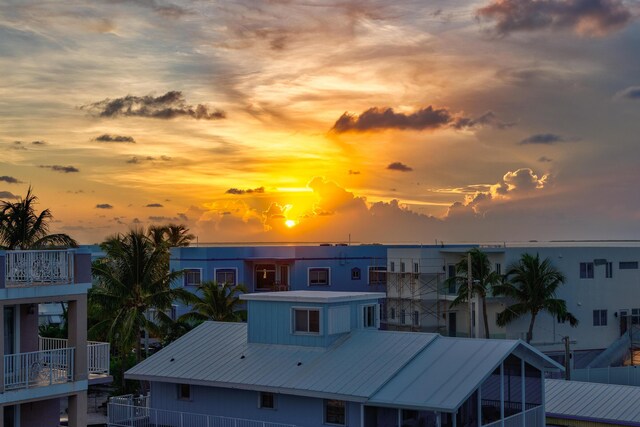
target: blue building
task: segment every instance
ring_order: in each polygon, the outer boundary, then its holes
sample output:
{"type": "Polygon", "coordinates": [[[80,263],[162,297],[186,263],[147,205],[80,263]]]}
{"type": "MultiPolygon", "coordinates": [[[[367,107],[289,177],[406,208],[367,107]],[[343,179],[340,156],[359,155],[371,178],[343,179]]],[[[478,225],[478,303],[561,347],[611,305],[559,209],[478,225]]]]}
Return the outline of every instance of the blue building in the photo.
{"type": "Polygon", "coordinates": [[[310,291],[285,291],[243,295],[248,307],[248,323],[206,322],[126,373],[127,379],[149,381],[152,387],[149,401],[142,406],[116,399],[109,404],[109,421],[111,426],[158,424],[169,426],[207,425],[268,426],[365,426],[369,427],[418,426],[544,426],[544,373],[547,368],[562,369],[559,365],[522,341],[455,338],[426,333],[378,330],[382,293],[310,291]]]}

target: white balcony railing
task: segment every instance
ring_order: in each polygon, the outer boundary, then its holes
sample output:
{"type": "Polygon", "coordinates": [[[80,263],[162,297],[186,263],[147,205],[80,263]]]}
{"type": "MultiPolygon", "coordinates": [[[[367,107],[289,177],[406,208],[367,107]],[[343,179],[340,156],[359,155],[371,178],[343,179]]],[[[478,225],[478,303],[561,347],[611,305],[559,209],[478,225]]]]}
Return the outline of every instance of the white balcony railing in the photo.
{"type": "Polygon", "coordinates": [[[74,353],[74,348],[65,348],[61,349],[4,355],[4,386],[5,390],[10,390],[39,387],[68,382],[73,381],[74,353]]]}
{"type": "Polygon", "coordinates": [[[155,426],[178,427],[297,427],[291,424],[273,423],[264,421],[225,417],[211,416],[207,415],[156,409],[148,407],[149,401],[148,395],[138,398],[129,395],[111,398],[108,405],[108,427],[151,427],[155,426]]]}
{"type": "MultiPolygon", "coordinates": [[[[88,341],[87,344],[88,370],[88,374],[101,375],[108,375],[110,368],[110,343],[88,341]]],[[[39,337],[39,348],[41,351],[46,350],[55,350],[67,348],[69,340],[65,339],[39,337]]]]}
{"type": "Polygon", "coordinates": [[[545,415],[542,406],[538,406],[531,409],[513,415],[489,424],[483,424],[482,427],[524,427],[522,426],[531,427],[543,427],[545,424],[545,415]]]}
{"type": "Polygon", "coordinates": [[[25,251],[5,251],[5,287],[21,287],[34,285],[53,284],[70,284],[74,282],[74,252],[67,250],[29,250],[25,251]]]}

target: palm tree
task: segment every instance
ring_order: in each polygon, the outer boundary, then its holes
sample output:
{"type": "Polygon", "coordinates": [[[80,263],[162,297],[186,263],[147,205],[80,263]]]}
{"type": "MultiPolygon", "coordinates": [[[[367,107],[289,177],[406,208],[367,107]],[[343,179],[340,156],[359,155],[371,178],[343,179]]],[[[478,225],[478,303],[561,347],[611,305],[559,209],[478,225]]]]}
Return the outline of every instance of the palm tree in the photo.
{"type": "Polygon", "coordinates": [[[198,323],[209,320],[227,322],[235,322],[244,320],[243,311],[238,308],[243,302],[239,299],[239,295],[248,291],[243,285],[234,285],[227,283],[220,285],[213,281],[205,281],[198,286],[198,293],[192,294],[189,302],[192,308],[191,311],[181,316],[178,320],[198,323]]]}
{"type": "Polygon", "coordinates": [[[30,186],[25,197],[20,199],[16,202],[2,201],[0,205],[0,249],[10,250],[21,249],[35,249],[47,247],[77,247],[77,242],[66,234],[49,234],[49,221],[53,218],[49,209],[42,210],[38,215],[34,209],[38,199],[33,193],[30,186]]]}
{"type": "Polygon", "coordinates": [[[456,272],[456,276],[446,280],[450,284],[453,282],[459,285],[458,294],[452,303],[452,307],[469,301],[468,282],[468,257],[470,254],[472,268],[471,275],[472,279],[471,298],[477,294],[480,298],[482,306],[485,339],[490,337],[486,305],[486,300],[487,294],[493,290],[493,288],[501,282],[502,278],[499,274],[492,269],[491,263],[486,253],[477,248],[473,248],[466,253],[455,266],[456,272]]]}
{"type": "Polygon", "coordinates": [[[578,325],[578,320],[568,311],[564,300],[556,298],[556,291],[565,281],[565,276],[551,264],[550,258],[546,258],[541,262],[539,254],[533,255],[524,252],[518,261],[509,266],[506,276],[507,281],[495,288],[495,294],[503,295],[513,299],[515,302],[497,315],[497,322],[499,326],[505,326],[520,317],[530,313],[531,318],[526,338],[527,343],[531,342],[536,318],[540,312],[545,311],[555,316],[560,320],[567,321],[574,327],[578,325]]]}
{"type": "Polygon", "coordinates": [[[189,229],[183,224],[167,224],[169,225],[157,226],[150,226],[147,232],[149,238],[153,241],[156,246],[165,244],[168,248],[173,247],[184,247],[189,246],[190,242],[196,237],[194,235],[189,233],[189,229]]]}
{"type": "Polygon", "coordinates": [[[134,347],[137,361],[141,360],[141,340],[144,329],[153,333],[159,330],[154,320],[165,319],[173,301],[187,293],[181,289],[171,289],[171,283],[182,275],[182,271],[169,272],[167,252],[165,245],[156,246],[142,229],[133,229],[125,234],[115,235],[100,245],[106,256],[94,262],[92,268],[93,276],[97,282],[88,295],[93,312],[93,324],[89,332],[93,335],[104,336],[109,340],[122,359],[122,376],[125,370],[125,359],[134,347]],[[149,312],[154,312],[155,316],[149,316],[149,312]]]}

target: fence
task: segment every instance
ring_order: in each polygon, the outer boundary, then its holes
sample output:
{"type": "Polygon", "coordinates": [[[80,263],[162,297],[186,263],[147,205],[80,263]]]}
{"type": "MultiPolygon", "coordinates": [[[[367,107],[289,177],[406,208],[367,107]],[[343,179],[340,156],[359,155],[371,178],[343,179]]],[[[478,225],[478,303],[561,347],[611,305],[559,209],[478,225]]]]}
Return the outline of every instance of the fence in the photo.
{"type": "MultiPolygon", "coordinates": [[[[89,341],[87,342],[88,370],[88,374],[109,374],[110,368],[110,344],[101,342],[89,341]]],[[[39,337],[39,350],[50,350],[63,349],[68,347],[68,340],[66,339],[39,337]]]]}
{"type": "Polygon", "coordinates": [[[5,287],[13,287],[28,286],[34,284],[62,284],[73,283],[74,273],[74,255],[73,251],[63,250],[45,250],[41,251],[5,251],[5,287]]]}
{"type": "Polygon", "coordinates": [[[23,353],[4,355],[4,384],[5,390],[39,387],[60,383],[65,383],[73,380],[74,354],[74,348],[66,348],[62,349],[23,353]]]}
{"type": "Polygon", "coordinates": [[[609,384],[640,386],[640,366],[624,366],[622,367],[590,368],[582,369],[575,369],[571,371],[571,379],[577,381],[591,382],[609,384]]]}

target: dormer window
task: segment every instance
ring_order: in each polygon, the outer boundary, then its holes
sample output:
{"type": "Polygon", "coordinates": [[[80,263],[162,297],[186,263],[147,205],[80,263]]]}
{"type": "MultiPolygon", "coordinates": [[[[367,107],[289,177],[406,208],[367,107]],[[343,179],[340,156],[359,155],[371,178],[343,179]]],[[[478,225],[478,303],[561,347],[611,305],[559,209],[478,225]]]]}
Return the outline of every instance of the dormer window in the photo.
{"type": "Polygon", "coordinates": [[[320,310],[311,308],[293,308],[293,333],[312,334],[320,334],[320,310]]]}

